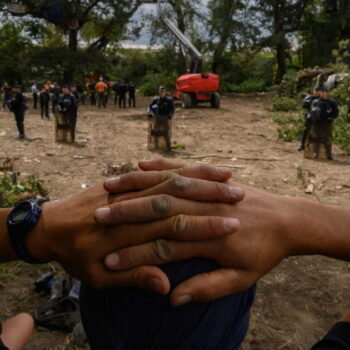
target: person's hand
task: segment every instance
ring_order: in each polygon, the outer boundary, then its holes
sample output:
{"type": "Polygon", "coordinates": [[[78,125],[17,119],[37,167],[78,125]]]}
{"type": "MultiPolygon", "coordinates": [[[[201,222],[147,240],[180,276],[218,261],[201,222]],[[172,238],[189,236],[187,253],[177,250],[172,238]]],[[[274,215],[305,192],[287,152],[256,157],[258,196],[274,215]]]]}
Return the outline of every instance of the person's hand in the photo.
{"type": "MultiPolygon", "coordinates": [[[[178,240],[193,240],[220,237],[236,231],[239,225],[238,220],[216,216],[202,216],[201,207],[193,200],[200,200],[205,197],[209,201],[217,201],[234,202],[243,198],[243,191],[224,184],[211,181],[225,181],[233,175],[228,169],[208,167],[202,168],[191,167],[179,170],[175,178],[173,172],[162,172],[161,179],[153,176],[151,172],[145,173],[148,186],[155,182],[163,181],[158,192],[163,194],[158,196],[156,191],[147,192],[148,197],[125,200],[132,194],[124,194],[119,197],[109,194],[101,185],[76,195],[58,201],[44,203],[42,215],[38,223],[28,236],[27,243],[29,252],[37,259],[43,261],[57,261],[73,276],[84,281],[97,288],[104,288],[114,286],[135,286],[151,289],[161,293],[167,293],[170,289],[168,278],[158,267],[152,266],[137,267],[117,273],[107,269],[104,264],[104,257],[115,250],[156,240],[161,237],[178,240]],[[107,218],[114,213],[113,220],[107,218]],[[186,175],[194,179],[185,178],[186,175]],[[97,219],[104,224],[97,223],[97,219]]],[[[135,189],[142,185],[136,181],[128,184],[135,189]]],[[[133,193],[132,197],[140,197],[141,191],[133,193]]]]}
{"type": "MultiPolygon", "coordinates": [[[[290,246],[284,234],[285,227],[288,223],[288,213],[291,208],[288,198],[277,196],[249,187],[244,186],[246,193],[245,200],[236,204],[230,204],[203,202],[198,202],[195,210],[205,217],[205,215],[238,218],[240,222],[239,232],[220,238],[203,241],[181,242],[164,237],[153,242],[137,245],[119,250],[106,258],[106,263],[109,268],[118,271],[124,271],[137,266],[162,264],[174,261],[187,259],[193,257],[201,257],[213,259],[223,267],[215,271],[195,276],[176,287],[171,293],[170,302],[174,305],[181,305],[190,301],[196,301],[205,302],[247,289],[279,263],[284,258],[290,254],[290,246]]],[[[161,170],[168,166],[175,168],[182,165],[161,161],[139,163],[140,167],[150,171],[155,182],[151,183],[146,173],[126,175],[114,184],[108,182],[105,186],[109,191],[130,190],[133,184],[136,190],[146,184],[155,186],[147,190],[154,193],[157,188],[162,193],[162,183],[156,184],[157,179],[154,175],[154,170],[161,170]],[[133,181],[126,180],[129,175],[133,181]],[[129,186],[124,185],[129,182],[129,186]]],[[[118,216],[118,208],[111,206],[111,218],[118,216]]],[[[167,211],[163,213],[165,217],[179,213],[175,209],[174,213],[167,211]]],[[[195,238],[196,232],[190,237],[195,238]]],[[[161,171],[157,178],[161,178],[161,171]]],[[[159,219],[164,216],[160,214],[159,219]]]]}

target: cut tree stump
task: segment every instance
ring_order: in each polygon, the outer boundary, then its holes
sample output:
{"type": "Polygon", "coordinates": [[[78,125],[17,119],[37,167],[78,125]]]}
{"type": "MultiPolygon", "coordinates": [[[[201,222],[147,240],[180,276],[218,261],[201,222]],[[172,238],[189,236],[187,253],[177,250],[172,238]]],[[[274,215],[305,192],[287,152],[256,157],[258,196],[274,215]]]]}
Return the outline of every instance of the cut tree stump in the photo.
{"type": "Polygon", "coordinates": [[[72,132],[71,121],[71,117],[69,113],[62,113],[59,112],[55,113],[55,128],[56,142],[60,142],[73,143],[74,138],[72,132]]]}
{"type": "Polygon", "coordinates": [[[172,120],[158,115],[148,119],[148,150],[157,150],[167,152],[168,150],[165,138],[168,135],[171,141],[172,129],[172,120]]]}

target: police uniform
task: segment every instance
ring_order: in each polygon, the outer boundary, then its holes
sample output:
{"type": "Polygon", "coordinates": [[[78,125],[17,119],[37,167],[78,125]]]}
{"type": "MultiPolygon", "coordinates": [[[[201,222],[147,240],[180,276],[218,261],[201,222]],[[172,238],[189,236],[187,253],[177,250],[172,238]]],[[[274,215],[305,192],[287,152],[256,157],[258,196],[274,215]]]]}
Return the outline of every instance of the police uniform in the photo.
{"type": "Polygon", "coordinates": [[[121,107],[126,108],[126,95],[128,88],[123,81],[118,86],[119,104],[120,109],[121,107]]]}
{"type": "Polygon", "coordinates": [[[80,92],[76,91],[72,93],[75,99],[75,104],[73,104],[72,108],[72,112],[71,127],[72,141],[75,142],[75,135],[76,125],[78,114],[78,107],[82,100],[82,96],[80,92]]]}
{"type": "Polygon", "coordinates": [[[175,109],[174,103],[172,98],[168,96],[163,97],[157,96],[152,101],[148,109],[148,113],[149,117],[155,117],[155,122],[154,129],[151,131],[152,135],[156,137],[156,148],[158,145],[158,137],[163,136],[166,142],[167,147],[170,152],[171,148],[171,142],[169,132],[169,121],[173,116],[175,109]]]}
{"type": "Polygon", "coordinates": [[[130,108],[132,104],[133,107],[136,107],[136,102],[135,97],[136,89],[135,84],[131,82],[131,83],[128,84],[128,104],[130,108]]]}
{"type": "Polygon", "coordinates": [[[24,95],[20,92],[16,93],[13,93],[12,97],[8,103],[10,109],[14,114],[19,134],[19,138],[23,138],[25,137],[24,126],[24,116],[26,108],[25,99],[24,95]]]}
{"type": "Polygon", "coordinates": [[[75,97],[72,93],[67,93],[65,94],[63,93],[59,96],[57,108],[62,117],[62,123],[57,122],[57,128],[60,129],[69,130],[71,139],[70,138],[71,143],[75,141],[75,130],[77,111],[77,105],[75,97]]]}
{"type": "Polygon", "coordinates": [[[39,97],[41,113],[41,118],[43,119],[44,117],[48,119],[49,119],[49,109],[50,95],[48,91],[44,90],[45,91],[40,92],[39,97]]]}
{"type": "Polygon", "coordinates": [[[332,151],[332,141],[333,121],[338,117],[339,113],[337,102],[333,99],[328,99],[318,98],[313,101],[311,106],[310,113],[310,118],[312,122],[312,125],[310,133],[310,140],[313,144],[313,157],[316,158],[319,156],[319,152],[320,144],[322,143],[325,145],[326,155],[329,160],[333,160],[332,151]]]}
{"type": "Polygon", "coordinates": [[[313,102],[314,101],[318,98],[316,95],[309,95],[304,99],[303,104],[303,108],[307,110],[307,112],[305,116],[305,120],[304,127],[302,133],[301,141],[300,145],[298,149],[300,151],[304,150],[306,141],[310,131],[312,125],[312,121],[309,114],[310,109],[313,102]]]}

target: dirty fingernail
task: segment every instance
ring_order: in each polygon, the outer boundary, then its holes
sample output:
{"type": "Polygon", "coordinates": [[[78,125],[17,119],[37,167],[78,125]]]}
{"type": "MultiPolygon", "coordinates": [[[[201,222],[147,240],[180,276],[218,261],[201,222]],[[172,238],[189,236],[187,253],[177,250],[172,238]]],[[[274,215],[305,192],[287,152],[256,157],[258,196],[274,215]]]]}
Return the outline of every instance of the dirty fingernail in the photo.
{"type": "Polygon", "coordinates": [[[192,296],[190,295],[183,295],[181,296],[180,296],[176,298],[174,304],[172,305],[176,306],[180,306],[188,303],[192,300],[192,296]]]}
{"type": "Polygon", "coordinates": [[[110,215],[111,211],[110,207],[102,207],[104,208],[100,208],[96,209],[95,213],[95,217],[97,221],[102,221],[102,222],[108,219],[110,215]]]}
{"type": "Polygon", "coordinates": [[[110,253],[112,254],[107,255],[105,259],[105,263],[106,267],[112,270],[116,270],[117,269],[120,262],[120,259],[119,254],[115,253],[110,253]]]}

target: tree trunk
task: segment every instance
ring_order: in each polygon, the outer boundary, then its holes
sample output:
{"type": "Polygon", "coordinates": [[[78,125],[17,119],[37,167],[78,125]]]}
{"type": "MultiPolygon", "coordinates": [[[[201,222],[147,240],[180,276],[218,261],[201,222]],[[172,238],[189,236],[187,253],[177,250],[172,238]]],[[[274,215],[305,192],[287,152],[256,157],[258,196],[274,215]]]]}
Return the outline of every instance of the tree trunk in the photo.
{"type": "Polygon", "coordinates": [[[285,10],[286,0],[278,0],[275,5],[274,14],[274,32],[276,43],[276,59],[277,67],[274,82],[278,84],[281,83],[286,72],[286,67],[285,63],[286,55],[286,41],[284,27],[285,14],[285,10]]]}
{"type": "Polygon", "coordinates": [[[277,84],[281,83],[286,72],[286,67],[285,60],[286,58],[285,47],[284,43],[278,43],[276,47],[276,59],[277,65],[275,77],[275,81],[273,81],[277,84]]]}
{"type": "Polygon", "coordinates": [[[69,49],[73,51],[77,51],[78,43],[78,30],[74,29],[69,29],[69,46],[68,44],[69,49]]]}

